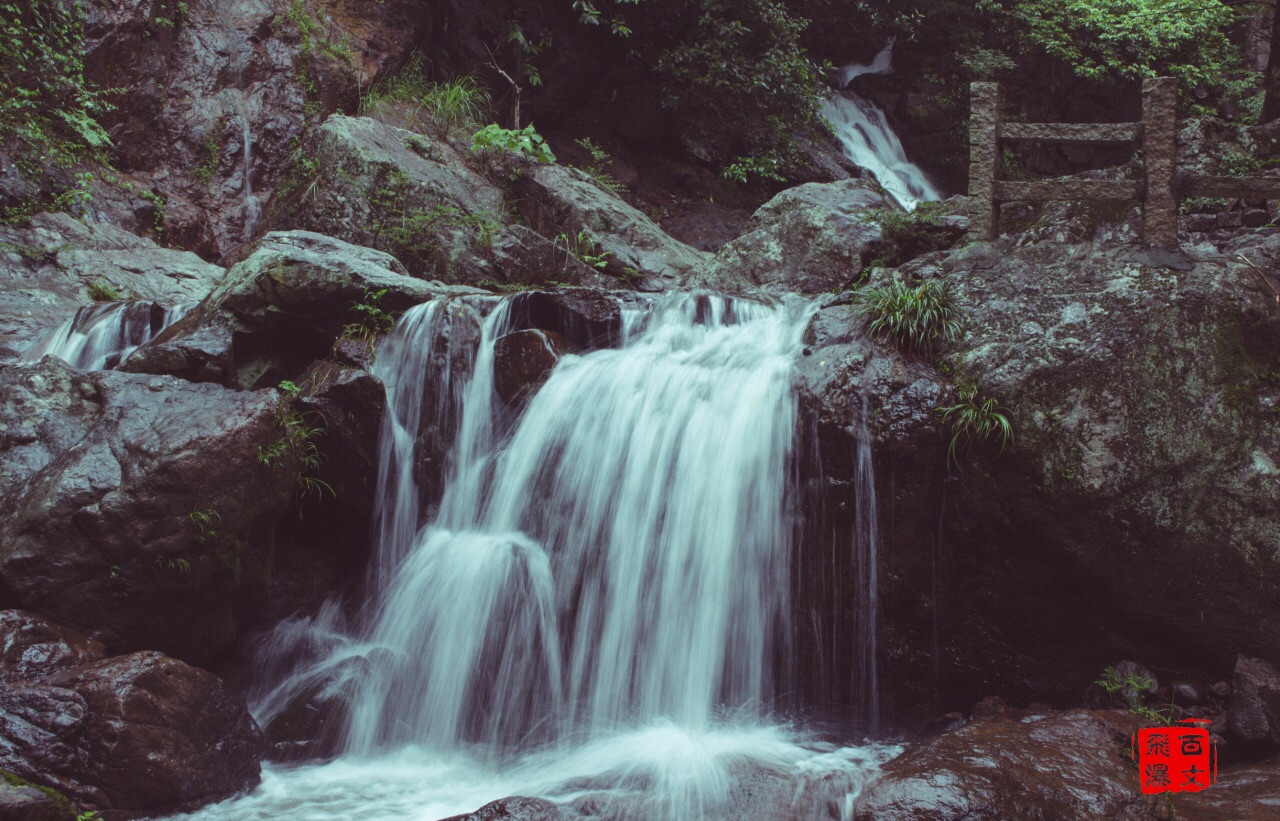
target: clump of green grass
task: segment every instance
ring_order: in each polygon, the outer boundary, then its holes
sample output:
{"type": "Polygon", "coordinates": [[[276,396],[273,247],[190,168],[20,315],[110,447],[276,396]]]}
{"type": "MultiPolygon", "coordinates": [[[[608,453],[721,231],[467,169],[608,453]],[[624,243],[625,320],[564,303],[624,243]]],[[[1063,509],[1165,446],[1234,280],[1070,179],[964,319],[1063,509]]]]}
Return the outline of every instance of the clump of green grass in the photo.
{"type": "Polygon", "coordinates": [[[950,290],[942,280],[932,279],[913,286],[896,280],[882,286],[865,286],[855,292],[855,303],[860,314],[869,320],[868,330],[872,337],[882,342],[891,343],[906,352],[932,356],[937,344],[954,339],[959,333],[960,323],[950,290]]]}
{"type": "Polygon", "coordinates": [[[943,422],[950,422],[951,436],[948,452],[948,464],[958,464],[959,455],[974,444],[984,442],[995,436],[999,436],[1001,452],[1013,439],[1013,427],[996,398],[981,396],[981,386],[975,382],[958,386],[959,403],[939,409],[943,414],[943,422]]]}
{"type": "Polygon", "coordinates": [[[89,297],[96,302],[103,302],[118,301],[122,299],[122,296],[112,283],[104,279],[99,279],[88,286],[89,297]]]}
{"type": "Polygon", "coordinates": [[[424,58],[416,52],[399,72],[376,83],[360,102],[360,114],[368,114],[381,102],[391,102],[407,106],[410,110],[410,122],[416,120],[419,113],[423,113],[440,133],[447,133],[456,129],[473,130],[488,117],[492,99],[489,90],[479,83],[474,75],[469,74],[444,82],[434,82],[427,78],[424,58]]]}

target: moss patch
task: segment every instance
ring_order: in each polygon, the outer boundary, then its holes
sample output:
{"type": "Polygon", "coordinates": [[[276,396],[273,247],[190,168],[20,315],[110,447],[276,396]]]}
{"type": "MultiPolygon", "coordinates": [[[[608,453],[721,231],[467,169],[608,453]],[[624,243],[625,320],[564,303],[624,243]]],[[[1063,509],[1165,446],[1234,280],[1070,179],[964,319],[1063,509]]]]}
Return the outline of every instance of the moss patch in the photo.
{"type": "Polygon", "coordinates": [[[53,803],[49,810],[41,815],[33,816],[29,821],[76,821],[79,811],[76,805],[66,796],[57,790],[31,782],[11,772],[0,770],[0,780],[14,788],[27,787],[33,787],[51,798],[53,803]]]}

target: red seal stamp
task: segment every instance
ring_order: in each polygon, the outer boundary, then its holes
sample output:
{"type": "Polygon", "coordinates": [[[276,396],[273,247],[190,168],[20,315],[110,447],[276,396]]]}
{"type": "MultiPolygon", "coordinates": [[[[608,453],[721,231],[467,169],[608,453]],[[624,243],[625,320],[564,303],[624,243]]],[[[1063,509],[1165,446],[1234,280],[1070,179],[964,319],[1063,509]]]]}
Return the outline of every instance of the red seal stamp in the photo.
{"type": "MultiPolygon", "coordinates": [[[[1216,752],[1211,743],[1208,730],[1202,726],[1172,726],[1141,729],[1132,738],[1134,758],[1137,763],[1142,793],[1151,794],[1171,792],[1193,792],[1203,790],[1212,784],[1216,777],[1216,752]]],[[[1193,725],[1209,723],[1203,719],[1186,719],[1181,723],[1193,725]]]]}

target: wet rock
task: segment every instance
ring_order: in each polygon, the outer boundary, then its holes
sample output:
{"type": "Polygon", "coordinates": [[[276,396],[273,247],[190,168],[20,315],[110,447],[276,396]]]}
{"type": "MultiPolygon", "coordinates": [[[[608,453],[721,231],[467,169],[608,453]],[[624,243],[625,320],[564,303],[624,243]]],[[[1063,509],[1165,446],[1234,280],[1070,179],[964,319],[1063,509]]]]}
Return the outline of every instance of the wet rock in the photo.
{"type": "Polygon", "coordinates": [[[582,252],[607,257],[604,272],[620,280],[623,285],[649,290],[662,290],[683,285],[710,260],[710,256],[671,237],[647,216],[595,182],[581,170],[559,165],[533,165],[513,183],[521,214],[530,226],[546,237],[577,246],[579,231],[591,245],[582,252]]]}
{"type": "Polygon", "coordinates": [[[56,799],[34,786],[15,786],[8,783],[0,773],[0,821],[65,821],[71,821],[75,816],[69,806],[65,812],[61,811],[56,799]]]}
{"type": "Polygon", "coordinates": [[[105,649],[101,643],[92,640],[77,631],[62,627],[33,614],[17,610],[0,611],[0,677],[17,676],[31,678],[45,675],[99,660],[105,656],[105,649]]]}
{"type": "Polygon", "coordinates": [[[935,738],[909,746],[905,752],[885,765],[882,772],[855,802],[853,818],[883,821],[938,821],[967,818],[1055,819],[1060,818],[1144,818],[1145,798],[1139,791],[1135,771],[1125,757],[1130,735],[1137,727],[1135,719],[1118,713],[1077,710],[1060,713],[1013,715],[970,724],[935,738]]]}
{"type": "Polygon", "coordinates": [[[11,603],[82,631],[117,653],[149,646],[195,661],[208,659],[231,643],[241,620],[266,593],[275,518],[287,507],[293,491],[292,456],[281,456],[279,471],[263,465],[258,454],[281,437],[276,422],[280,398],[275,391],[241,392],[169,378],[112,372],[79,373],[48,357],[36,366],[0,366],[0,586],[11,603]]]}
{"type": "Polygon", "coordinates": [[[494,386],[498,395],[506,404],[519,406],[524,403],[545,383],[551,372],[565,351],[565,343],[559,334],[538,329],[529,329],[508,334],[496,340],[494,348],[494,386]]]}
{"type": "Polygon", "coordinates": [[[65,670],[32,682],[12,684],[0,692],[0,768],[100,808],[157,810],[219,799],[258,782],[261,734],[242,703],[214,675],[154,652],[142,652],[95,662],[65,670]]]}
{"type": "Polygon", "coordinates": [[[207,379],[246,389],[278,385],[283,380],[294,381],[313,360],[326,358],[346,326],[363,318],[352,306],[366,302],[389,317],[442,291],[443,287],[409,277],[401,264],[388,254],[305,231],[268,233],[250,256],[231,270],[223,283],[199,306],[129,361],[127,369],[138,373],[171,373],[189,378],[207,379]]]}
{"type": "Polygon", "coordinates": [[[296,186],[282,191],[271,222],[277,226],[309,229],[393,254],[416,276],[452,283],[491,287],[506,284],[539,284],[549,281],[599,285],[603,280],[564,248],[523,225],[508,224],[504,193],[471,167],[464,155],[446,140],[432,138],[372,119],[333,115],[317,131],[308,152],[316,164],[296,186]],[[305,200],[298,196],[305,187],[305,200]]]}
{"type": "Polygon", "coordinates": [[[1250,658],[1240,655],[1236,661],[1234,682],[1229,710],[1229,721],[1231,730],[1245,741],[1256,742],[1267,740],[1280,744],[1280,673],[1269,663],[1261,659],[1250,658]]]}
{"type": "Polygon", "coordinates": [[[621,342],[621,308],[618,300],[606,293],[589,289],[561,289],[563,290],[526,292],[515,295],[510,311],[511,324],[515,329],[534,328],[558,334],[574,353],[603,348],[617,347],[621,342]]]}
{"type": "Polygon", "coordinates": [[[169,306],[182,302],[194,303],[206,296],[226,272],[221,268],[207,263],[191,253],[159,247],[155,243],[109,225],[82,222],[64,213],[35,215],[26,227],[0,226],[0,362],[12,361],[47,334],[75,315],[78,309],[93,301],[89,288],[94,283],[109,284],[124,298],[153,300],[169,306]]]}
{"type": "Polygon", "coordinates": [[[1010,709],[1003,699],[998,696],[989,696],[976,703],[972,709],[971,714],[974,719],[990,719],[1001,715],[1009,711],[1010,709]]]}
{"type": "Polygon", "coordinates": [[[1172,685],[1171,696],[1178,705],[1188,706],[1201,705],[1206,699],[1206,693],[1204,688],[1194,682],[1186,681],[1177,681],[1172,685]]]}
{"type": "Polygon", "coordinates": [[[1200,792],[1180,794],[1177,799],[1177,818],[1186,821],[1221,821],[1225,819],[1265,819],[1280,818],[1280,761],[1273,759],[1267,761],[1240,765],[1221,769],[1213,786],[1200,792]]]}
{"type": "Polygon", "coordinates": [[[564,813],[557,804],[544,799],[527,797],[513,797],[498,800],[485,805],[473,813],[455,816],[442,821],[559,821],[574,817],[564,813]]]}
{"type": "Polygon", "coordinates": [[[723,246],[698,280],[703,285],[737,291],[760,289],[812,294],[837,291],[858,280],[862,267],[863,252],[883,236],[879,226],[865,217],[868,210],[889,207],[883,196],[873,190],[870,184],[860,180],[846,180],[829,183],[811,183],[786,189],[755,212],[745,234],[723,246]]]}
{"type": "Polygon", "coordinates": [[[334,502],[361,512],[364,519],[373,510],[378,456],[378,440],[385,403],[385,389],[381,382],[365,370],[336,364],[330,361],[316,361],[309,366],[298,383],[302,389],[296,405],[301,411],[318,413],[325,430],[323,438],[323,462],[317,476],[334,489],[334,502]]]}

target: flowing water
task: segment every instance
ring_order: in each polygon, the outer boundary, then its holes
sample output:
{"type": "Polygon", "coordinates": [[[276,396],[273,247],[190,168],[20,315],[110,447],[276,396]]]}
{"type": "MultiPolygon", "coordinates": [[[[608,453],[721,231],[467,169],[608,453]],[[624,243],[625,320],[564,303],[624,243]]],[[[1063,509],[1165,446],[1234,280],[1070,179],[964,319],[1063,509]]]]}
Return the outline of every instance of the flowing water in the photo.
{"type": "Polygon", "coordinates": [[[789,580],[792,456],[797,411],[791,373],[810,310],[802,304],[772,305],[703,296],[678,296],[623,315],[622,347],[565,356],[518,416],[493,393],[494,342],[514,327],[513,301],[484,298],[430,302],[406,313],[379,352],[377,370],[387,386],[374,528],[378,543],[367,611],[349,628],[333,607],[313,619],[287,622],[264,644],[253,711],[264,726],[298,694],[321,686],[348,693],[351,707],[341,758],[324,765],[269,767],[255,792],[199,812],[198,819],[439,819],[509,795],[536,795],[606,818],[682,819],[825,817],[829,805],[850,817],[853,798],[892,748],[881,745],[842,746],[818,740],[782,717],[791,681],[789,580]],[[418,484],[423,442],[444,435],[453,441],[439,503],[418,484]]]}
{"type": "Polygon", "coordinates": [[[195,304],[185,303],[167,307],[151,301],[117,301],[90,305],[80,308],[75,315],[35,344],[19,360],[34,363],[46,355],[58,357],[74,367],[85,370],[102,370],[116,367],[138,348],[154,339],[159,333],[185,315],[195,304]]]}
{"type": "MultiPolygon", "coordinates": [[[[857,165],[870,171],[883,188],[904,208],[913,209],[919,202],[939,200],[943,196],[920,167],[909,161],[900,140],[889,124],[885,112],[873,103],[850,91],[838,91],[822,103],[821,114],[832,126],[847,158],[857,165]]],[[[886,74],[891,72],[892,40],[870,64],[848,64],[840,69],[837,76],[840,87],[844,88],[853,79],[864,74],[886,74]]]]}

